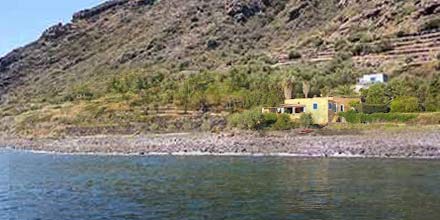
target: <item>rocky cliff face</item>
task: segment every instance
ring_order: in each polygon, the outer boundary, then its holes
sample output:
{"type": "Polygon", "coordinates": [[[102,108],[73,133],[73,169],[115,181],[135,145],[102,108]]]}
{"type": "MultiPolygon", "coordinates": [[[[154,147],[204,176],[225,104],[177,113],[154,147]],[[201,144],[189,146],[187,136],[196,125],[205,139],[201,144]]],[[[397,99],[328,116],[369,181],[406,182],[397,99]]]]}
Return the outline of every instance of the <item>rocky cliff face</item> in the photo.
{"type": "Polygon", "coordinates": [[[111,0],[93,8],[74,13],[71,24],[58,24],[46,30],[39,39],[0,58],[0,90],[1,102],[27,101],[42,97],[56,96],[86,81],[94,80],[97,87],[115,74],[135,68],[143,68],[149,71],[163,70],[173,73],[206,69],[222,69],[254,59],[261,60],[273,64],[273,57],[292,48],[307,48],[316,50],[324,46],[333,44],[342,37],[348,37],[362,28],[370,30],[379,40],[382,36],[394,34],[402,29],[407,32],[417,32],[420,25],[428,20],[438,18],[440,2],[433,0],[402,1],[384,0],[365,1],[353,0],[281,0],[277,1],[261,0],[186,0],[111,0]],[[323,43],[317,44],[310,43],[317,35],[323,43]]]}

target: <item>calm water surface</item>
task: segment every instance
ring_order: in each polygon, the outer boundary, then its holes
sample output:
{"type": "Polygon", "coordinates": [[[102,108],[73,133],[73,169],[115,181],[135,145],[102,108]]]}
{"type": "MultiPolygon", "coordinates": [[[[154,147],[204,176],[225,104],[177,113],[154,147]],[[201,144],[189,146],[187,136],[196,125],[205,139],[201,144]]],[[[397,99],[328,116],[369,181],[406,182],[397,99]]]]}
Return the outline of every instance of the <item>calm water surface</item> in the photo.
{"type": "Polygon", "coordinates": [[[0,151],[0,219],[22,220],[119,219],[315,219],[424,219],[440,220],[440,161],[408,160],[316,159],[281,158],[269,157],[184,157],[162,156],[140,157],[71,156],[36,154],[22,152],[0,151]]]}

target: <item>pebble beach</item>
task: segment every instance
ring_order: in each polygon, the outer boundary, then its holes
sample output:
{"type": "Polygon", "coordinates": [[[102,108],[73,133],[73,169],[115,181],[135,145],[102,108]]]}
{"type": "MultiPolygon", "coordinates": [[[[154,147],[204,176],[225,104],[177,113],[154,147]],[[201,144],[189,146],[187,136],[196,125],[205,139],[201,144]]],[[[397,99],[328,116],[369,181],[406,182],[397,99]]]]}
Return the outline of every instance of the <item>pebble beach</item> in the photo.
{"type": "Polygon", "coordinates": [[[118,135],[104,135],[73,137],[65,137],[56,139],[34,138],[12,138],[4,135],[0,136],[0,147],[5,148],[38,152],[76,154],[95,154],[144,155],[159,154],[182,155],[246,155],[279,156],[320,157],[355,157],[378,158],[428,158],[435,159],[440,158],[440,130],[430,130],[417,132],[412,131],[386,132],[381,131],[367,132],[359,134],[338,134],[330,135],[314,134],[301,135],[296,132],[282,132],[271,134],[231,132],[218,134],[210,133],[184,133],[162,134],[118,135]]]}

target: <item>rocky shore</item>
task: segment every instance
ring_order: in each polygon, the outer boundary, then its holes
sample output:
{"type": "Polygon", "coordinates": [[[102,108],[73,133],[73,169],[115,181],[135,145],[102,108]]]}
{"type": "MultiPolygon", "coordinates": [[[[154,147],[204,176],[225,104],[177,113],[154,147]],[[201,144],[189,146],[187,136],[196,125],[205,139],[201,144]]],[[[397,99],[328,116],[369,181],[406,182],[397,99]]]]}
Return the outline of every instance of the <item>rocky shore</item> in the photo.
{"type": "Polygon", "coordinates": [[[66,137],[58,139],[33,139],[13,138],[5,136],[0,136],[0,147],[21,150],[26,150],[57,153],[88,154],[124,154],[147,155],[151,154],[200,155],[273,155],[310,157],[367,157],[390,158],[440,158],[440,130],[435,129],[427,131],[404,131],[394,132],[374,131],[349,134],[318,134],[314,132],[303,136],[296,131],[264,134],[235,132],[219,134],[205,133],[186,133],[164,134],[94,136],[74,137],[66,137]]]}

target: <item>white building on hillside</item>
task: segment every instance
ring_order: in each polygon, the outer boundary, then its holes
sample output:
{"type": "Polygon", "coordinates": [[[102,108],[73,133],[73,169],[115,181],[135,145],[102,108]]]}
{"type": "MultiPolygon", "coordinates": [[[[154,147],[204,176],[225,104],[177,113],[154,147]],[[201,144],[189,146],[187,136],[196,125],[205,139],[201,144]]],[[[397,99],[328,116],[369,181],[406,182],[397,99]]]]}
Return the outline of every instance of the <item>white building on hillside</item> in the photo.
{"type": "Polygon", "coordinates": [[[368,89],[371,85],[383,83],[387,83],[388,81],[388,75],[381,73],[376,73],[374,74],[369,74],[365,75],[359,79],[357,84],[355,90],[359,93],[361,89],[368,89]]]}

